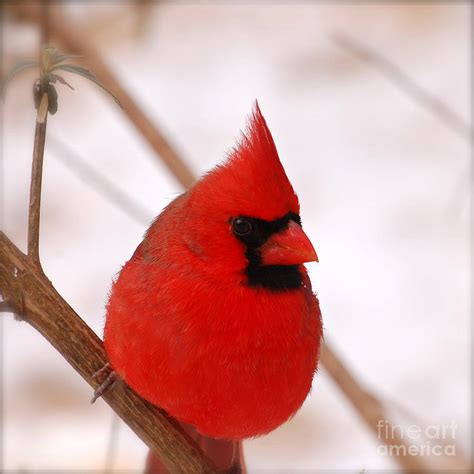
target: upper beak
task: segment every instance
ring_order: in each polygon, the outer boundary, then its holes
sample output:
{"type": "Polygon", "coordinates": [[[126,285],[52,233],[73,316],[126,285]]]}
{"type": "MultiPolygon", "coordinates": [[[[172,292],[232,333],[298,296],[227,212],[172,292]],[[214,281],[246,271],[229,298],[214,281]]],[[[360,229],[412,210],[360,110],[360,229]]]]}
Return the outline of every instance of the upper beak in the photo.
{"type": "Polygon", "coordinates": [[[314,261],[318,262],[318,258],[315,250],[309,239],[298,224],[290,219],[288,227],[284,230],[271,236],[261,248],[261,257],[263,265],[294,265],[314,261]]]}

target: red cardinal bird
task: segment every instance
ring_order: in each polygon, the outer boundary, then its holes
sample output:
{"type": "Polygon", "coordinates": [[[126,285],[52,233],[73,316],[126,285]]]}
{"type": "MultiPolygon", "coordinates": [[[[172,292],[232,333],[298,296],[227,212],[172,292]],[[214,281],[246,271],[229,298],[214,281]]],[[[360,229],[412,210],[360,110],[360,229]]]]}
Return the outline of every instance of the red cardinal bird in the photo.
{"type": "Polygon", "coordinates": [[[275,429],[295,414],[309,393],[317,365],[322,329],[319,305],[303,263],[317,260],[316,252],[301,227],[299,202],[280,162],[273,139],[257,103],[247,133],[225,162],[206,174],[187,191],[169,204],[152,224],[130,260],[125,264],[113,286],[107,308],[105,331],[105,346],[112,369],[142,397],[165,410],[175,418],[194,427],[203,437],[230,440],[240,440],[265,434],[275,429]]]}

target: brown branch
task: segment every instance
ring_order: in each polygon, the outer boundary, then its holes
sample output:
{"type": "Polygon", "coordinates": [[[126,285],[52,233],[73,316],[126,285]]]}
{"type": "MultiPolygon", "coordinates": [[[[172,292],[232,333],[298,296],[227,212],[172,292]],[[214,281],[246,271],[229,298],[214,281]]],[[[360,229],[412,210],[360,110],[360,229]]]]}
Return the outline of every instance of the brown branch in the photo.
{"type": "MultiPolygon", "coordinates": [[[[106,363],[107,359],[102,342],[60,295],[40,269],[9,240],[4,233],[0,231],[0,287],[3,298],[54,346],[68,362],[94,390],[101,383],[91,376],[106,363]]],[[[142,399],[124,383],[116,383],[103,397],[110,406],[139,437],[147,446],[160,456],[167,468],[172,471],[200,473],[215,472],[214,466],[202,453],[197,445],[182,429],[177,423],[162,411],[142,399]]]]}
{"type": "MultiPolygon", "coordinates": [[[[35,263],[40,267],[39,250],[39,237],[40,215],[41,194],[42,180],[42,173],[47,121],[47,112],[43,118],[43,122],[39,122],[41,106],[39,106],[35,131],[33,155],[30,190],[29,212],[28,219],[28,254],[35,263]]],[[[45,92],[41,102],[46,101],[46,111],[48,98],[45,92]]]]}
{"type": "MultiPolygon", "coordinates": [[[[392,425],[387,416],[385,408],[379,400],[366,389],[355,378],[331,348],[325,342],[321,352],[321,361],[322,365],[352,405],[358,414],[379,441],[389,446],[402,447],[401,452],[409,453],[409,443],[399,435],[397,431],[390,428],[392,425]]],[[[423,458],[411,455],[397,456],[396,461],[404,470],[413,471],[428,472],[429,470],[426,462],[423,458]]]]}
{"type": "MultiPolygon", "coordinates": [[[[28,223],[28,242],[27,244],[28,254],[40,268],[39,245],[40,210],[41,202],[42,174],[48,110],[48,97],[43,86],[43,80],[39,80],[39,93],[41,98],[36,120],[30,189],[30,193],[28,223]]],[[[41,78],[44,74],[42,56],[43,52],[43,45],[47,42],[49,31],[48,16],[49,6],[44,2],[40,7],[40,33],[39,64],[41,64],[41,78]]]]}

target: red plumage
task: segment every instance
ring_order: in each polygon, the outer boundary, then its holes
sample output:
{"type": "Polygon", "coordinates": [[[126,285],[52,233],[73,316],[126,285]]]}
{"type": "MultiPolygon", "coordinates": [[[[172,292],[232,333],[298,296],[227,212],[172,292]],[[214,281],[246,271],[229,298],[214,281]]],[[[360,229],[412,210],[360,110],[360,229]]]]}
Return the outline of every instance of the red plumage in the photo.
{"type": "Polygon", "coordinates": [[[213,438],[242,439],[268,433],[289,419],[299,408],[308,394],[316,368],[322,332],[319,306],[302,263],[315,253],[298,225],[292,221],[275,233],[281,237],[291,226],[302,246],[300,262],[282,246],[276,258],[281,264],[268,270],[280,270],[286,286],[286,259],[301,280],[297,288],[273,288],[273,279],[268,285],[250,284],[247,268],[251,259],[247,244],[251,245],[258,265],[263,248],[236,238],[233,220],[238,216],[249,216],[257,222],[272,221],[299,214],[298,200],[280,162],[271,134],[257,104],[247,133],[225,162],[201,178],[195,185],[165,208],[148,230],[144,239],[122,270],[111,291],[105,328],[105,345],[112,368],[141,396],[164,409],[177,419],[195,426],[199,433],[213,438]]]}

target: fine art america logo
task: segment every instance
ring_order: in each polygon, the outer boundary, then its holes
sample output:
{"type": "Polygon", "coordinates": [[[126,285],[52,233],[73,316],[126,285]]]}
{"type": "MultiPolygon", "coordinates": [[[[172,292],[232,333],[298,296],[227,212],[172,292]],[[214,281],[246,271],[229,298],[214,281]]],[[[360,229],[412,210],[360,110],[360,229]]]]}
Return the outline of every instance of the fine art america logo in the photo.
{"type": "Polygon", "coordinates": [[[378,453],[385,456],[456,456],[455,441],[455,433],[458,425],[453,421],[447,424],[434,424],[423,426],[414,424],[406,426],[392,424],[386,420],[379,420],[377,424],[377,429],[378,439],[385,441],[378,446],[378,453]]]}

